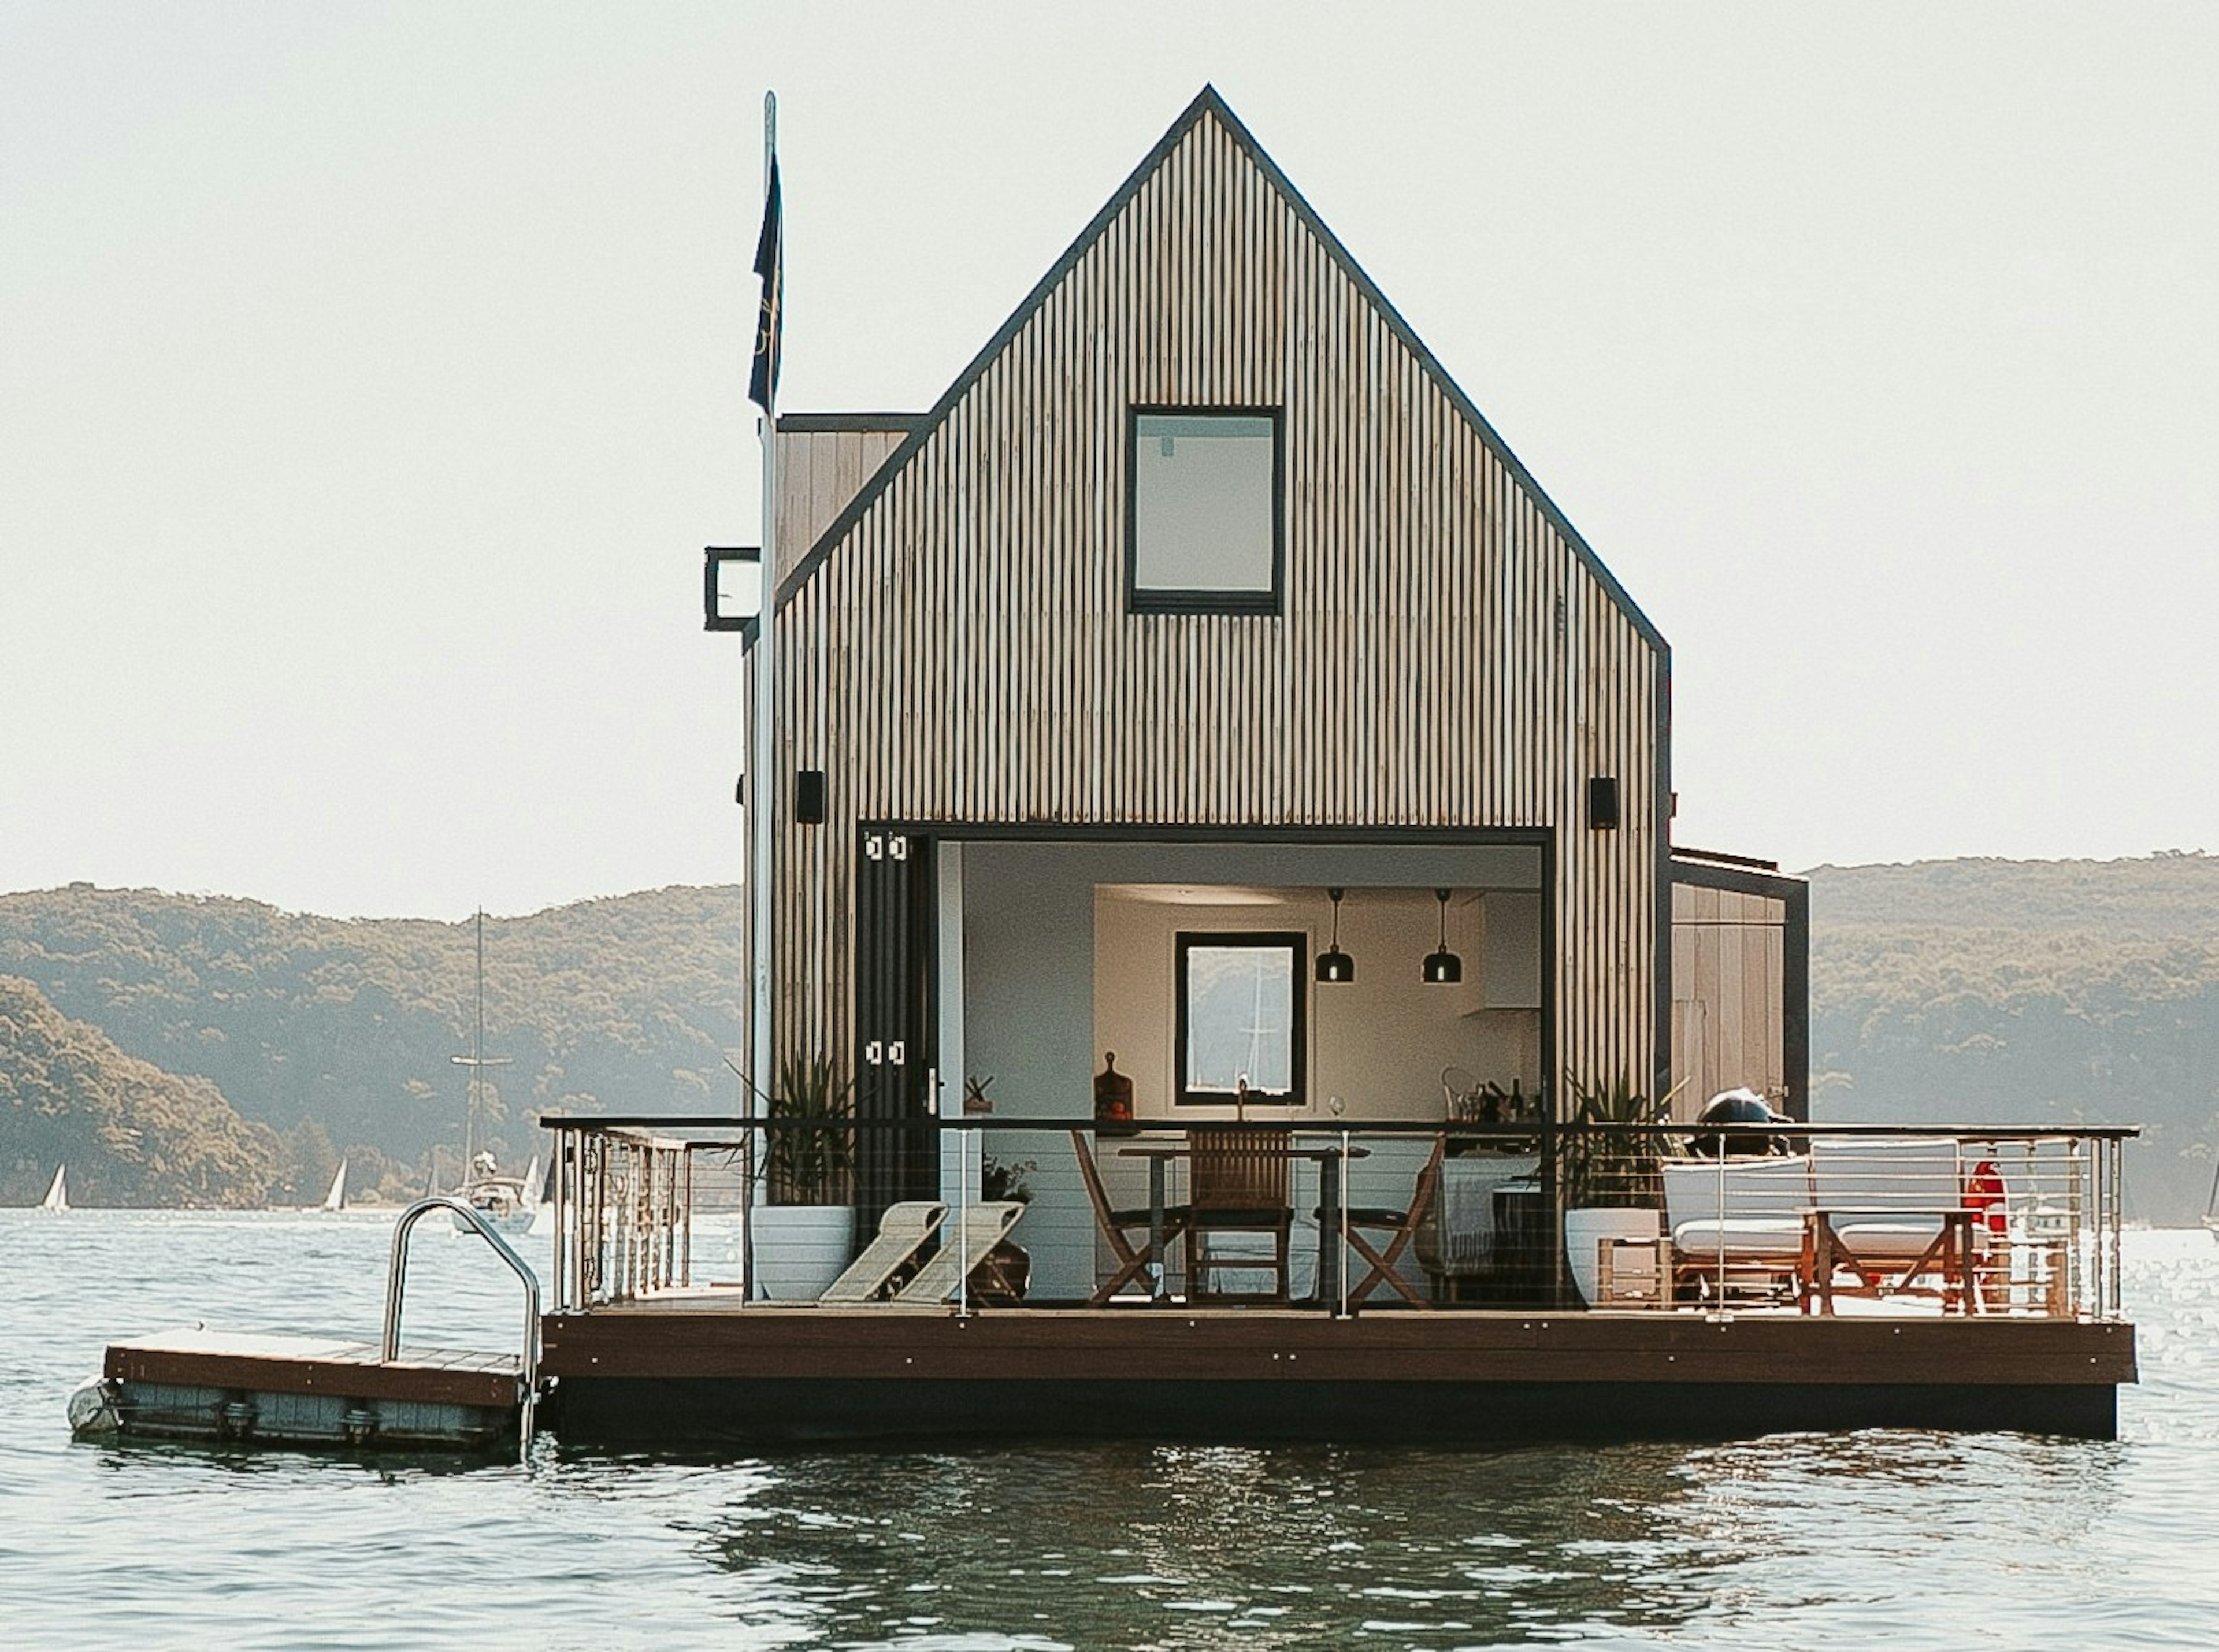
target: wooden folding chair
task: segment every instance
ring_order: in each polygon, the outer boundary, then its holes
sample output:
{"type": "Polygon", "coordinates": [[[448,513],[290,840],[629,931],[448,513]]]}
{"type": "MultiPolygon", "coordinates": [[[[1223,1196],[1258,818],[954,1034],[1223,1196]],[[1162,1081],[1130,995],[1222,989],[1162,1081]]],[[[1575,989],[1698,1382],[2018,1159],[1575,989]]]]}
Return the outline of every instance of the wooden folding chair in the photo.
{"type": "Polygon", "coordinates": [[[894,1275],[915,1256],[939,1227],[947,1213],[947,1207],[935,1200],[898,1202],[888,1208],[881,1218],[877,1236],[817,1300],[825,1305],[861,1304],[875,1301],[894,1275]]]}
{"type": "MultiPolygon", "coordinates": [[[[1389,1285],[1414,1307],[1430,1305],[1395,1270],[1396,1264],[1429,1216],[1435,1200],[1445,1151],[1445,1138],[1437,1137],[1431,1153],[1415,1179],[1406,1209],[1351,1207],[1346,1213],[1346,1239],[1349,1247],[1370,1265],[1370,1270],[1348,1292],[1346,1301],[1352,1307],[1382,1284],[1389,1285]],[[1365,1229],[1383,1234],[1384,1249],[1377,1248],[1365,1236],[1365,1229]]],[[[1340,1219],[1339,1213],[1319,1208],[1320,1226],[1329,1231],[1340,1219]]]]}
{"type": "Polygon", "coordinates": [[[1242,1131],[1201,1127],[1190,1132],[1190,1162],[1188,1243],[1190,1301],[1284,1302],[1290,1295],[1290,1245],[1292,1215],[1289,1190],[1292,1136],[1287,1130],[1242,1131]],[[1212,1234],[1256,1233],[1271,1236],[1274,1245],[1270,1258],[1235,1254],[1212,1256],[1209,1241],[1212,1234]],[[1275,1287],[1269,1292],[1224,1292],[1213,1288],[1212,1274],[1224,1269],[1269,1270],[1275,1287]]]}
{"type": "MultiPolygon", "coordinates": [[[[1116,1265],[1110,1277],[1089,1297],[1089,1307],[1105,1306],[1130,1282],[1143,1279],[1150,1259],[1145,1240],[1151,1224],[1151,1212],[1147,1208],[1114,1209],[1109,1199],[1086,1133],[1074,1129],[1069,1135],[1095,1214],[1098,1230],[1111,1251],[1116,1265]],[[1137,1245],[1127,1237],[1136,1231],[1142,1238],[1137,1245]]],[[[1166,1247],[1186,1229],[1187,1207],[1168,1206],[1163,1213],[1163,1239],[1166,1247]]]]}

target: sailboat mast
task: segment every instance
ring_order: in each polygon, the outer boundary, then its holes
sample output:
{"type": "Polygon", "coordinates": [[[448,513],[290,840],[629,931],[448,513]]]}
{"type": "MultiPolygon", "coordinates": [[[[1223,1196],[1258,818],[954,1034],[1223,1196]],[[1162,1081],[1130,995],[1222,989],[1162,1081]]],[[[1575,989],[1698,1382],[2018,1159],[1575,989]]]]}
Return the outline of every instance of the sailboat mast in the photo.
{"type": "Polygon", "coordinates": [[[476,1001],[473,1056],[466,1113],[464,1177],[466,1181],[474,1172],[476,1154],[475,1128],[478,1113],[483,1061],[483,911],[482,906],[476,911],[476,1001]]]}
{"type": "MultiPolygon", "coordinates": [[[[484,1066],[510,1064],[512,1058],[487,1058],[483,1053],[484,1032],[483,974],[484,955],[483,911],[482,907],[476,912],[476,985],[472,1053],[451,1056],[450,1062],[468,1067],[470,1075],[466,1095],[464,1151],[459,1185],[467,1187],[475,1173],[476,1153],[476,1125],[482,1102],[480,1089],[484,1066]]],[[[432,1178],[436,1190],[436,1143],[432,1151],[433,1166],[432,1178]]]]}

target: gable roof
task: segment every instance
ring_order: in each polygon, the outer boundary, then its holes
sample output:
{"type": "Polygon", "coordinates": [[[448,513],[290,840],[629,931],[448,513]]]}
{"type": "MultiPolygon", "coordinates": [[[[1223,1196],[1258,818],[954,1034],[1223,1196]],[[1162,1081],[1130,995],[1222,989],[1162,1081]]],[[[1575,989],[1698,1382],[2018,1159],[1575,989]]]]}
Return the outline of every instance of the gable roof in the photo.
{"type": "MultiPolygon", "coordinates": [[[[933,434],[1192,128],[1206,116],[1215,119],[1426,373],[1652,649],[1661,655],[1669,652],[1664,638],[1433,353],[1210,84],[1207,84],[928,412],[916,418],[908,435],[836,515],[777,588],[775,606],[784,607],[933,434]]],[[[793,415],[780,426],[792,429],[809,415],[793,415]]]]}

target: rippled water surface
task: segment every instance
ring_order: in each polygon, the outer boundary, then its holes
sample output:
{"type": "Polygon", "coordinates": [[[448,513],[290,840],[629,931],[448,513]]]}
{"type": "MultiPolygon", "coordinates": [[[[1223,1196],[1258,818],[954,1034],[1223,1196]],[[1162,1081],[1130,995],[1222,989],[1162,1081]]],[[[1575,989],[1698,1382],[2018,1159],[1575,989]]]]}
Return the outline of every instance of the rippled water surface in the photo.
{"type": "MultiPolygon", "coordinates": [[[[0,1304],[0,1645],[474,1647],[1458,1648],[1570,1642],[1619,1647],[2210,1647],[2219,1643],[2219,1245],[2200,1232],[2129,1234],[2126,1285],[2140,1331],[2143,1384],[2124,1394],[2119,1442],[1877,1432],[1713,1445],[1426,1451],[1105,1445],[842,1453],[710,1462],[570,1455],[544,1441],[526,1465],[473,1466],[71,1444],[61,1407],[109,1338],[182,1323],[376,1335],[390,1224],[371,1217],[7,1212],[0,1226],[15,1288],[0,1304]]],[[[409,1338],[513,1346],[521,1307],[481,1245],[426,1225],[412,1258],[409,1338]]]]}

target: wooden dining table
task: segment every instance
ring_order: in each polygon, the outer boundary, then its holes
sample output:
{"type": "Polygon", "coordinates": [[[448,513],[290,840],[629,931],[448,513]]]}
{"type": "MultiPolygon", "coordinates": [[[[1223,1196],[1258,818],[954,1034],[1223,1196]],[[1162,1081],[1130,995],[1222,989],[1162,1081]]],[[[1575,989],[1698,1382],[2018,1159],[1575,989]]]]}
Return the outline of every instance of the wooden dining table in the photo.
{"type": "MultiPolygon", "coordinates": [[[[1368,1148],[1350,1144],[1346,1133],[1296,1131],[1290,1132],[1294,1138],[1327,1136],[1330,1140],[1314,1146],[1297,1145],[1290,1149],[1289,1158],[1318,1164],[1320,1212],[1317,1271],[1310,1302],[1325,1307],[1338,1304],[1341,1283],[1339,1224],[1326,1218],[1341,1208],[1342,1167],[1346,1161],[1370,1156],[1368,1148]]],[[[1187,1141],[1144,1141],[1118,1149],[1118,1156],[1146,1159],[1149,1178],[1148,1295],[1153,1306],[1171,1303],[1165,1264],[1167,1165],[1191,1156],[1187,1141]]]]}

